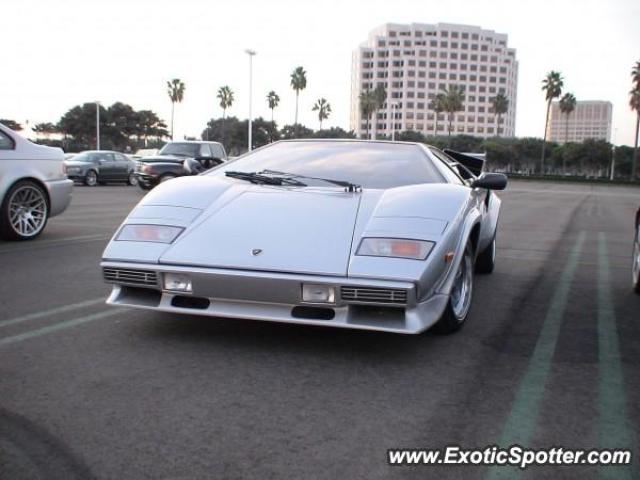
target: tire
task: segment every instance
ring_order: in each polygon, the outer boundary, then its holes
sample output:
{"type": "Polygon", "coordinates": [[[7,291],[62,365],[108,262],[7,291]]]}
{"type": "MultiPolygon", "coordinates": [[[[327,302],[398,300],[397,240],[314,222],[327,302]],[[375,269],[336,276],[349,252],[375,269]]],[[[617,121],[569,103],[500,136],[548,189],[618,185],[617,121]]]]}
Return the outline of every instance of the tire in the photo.
{"type": "Polygon", "coordinates": [[[94,170],[89,170],[85,175],[84,180],[84,184],[87,186],[96,186],[98,183],[98,176],[96,171],[94,170]]]}
{"type": "Polygon", "coordinates": [[[151,185],[139,181],[138,183],[138,187],[142,190],[145,191],[149,191],[153,188],[151,185]]]}
{"type": "Polygon", "coordinates": [[[488,274],[492,273],[495,267],[496,251],[496,237],[495,234],[490,244],[486,247],[484,251],[478,255],[475,266],[475,270],[477,273],[488,274]]]}
{"type": "Polygon", "coordinates": [[[637,228],[635,241],[634,241],[632,277],[632,283],[635,293],[640,294],[640,224],[637,228]]]}
{"type": "Polygon", "coordinates": [[[162,183],[172,179],[177,178],[177,175],[170,173],[165,173],[159,177],[158,183],[162,183]]]}
{"type": "Polygon", "coordinates": [[[11,187],[7,193],[0,208],[0,237],[6,240],[16,240],[21,241],[33,239],[40,235],[47,223],[49,214],[49,206],[47,194],[41,186],[31,180],[24,180],[18,182],[11,187]]]}
{"type": "Polygon", "coordinates": [[[464,255],[459,265],[455,274],[455,278],[446,308],[438,322],[434,325],[433,329],[436,333],[443,334],[450,334],[459,330],[464,326],[470,310],[473,293],[473,248],[469,242],[465,249],[464,255]]]}
{"type": "Polygon", "coordinates": [[[138,179],[138,177],[132,172],[130,172],[128,177],[127,180],[127,184],[130,186],[135,186],[139,184],[138,179]]]}

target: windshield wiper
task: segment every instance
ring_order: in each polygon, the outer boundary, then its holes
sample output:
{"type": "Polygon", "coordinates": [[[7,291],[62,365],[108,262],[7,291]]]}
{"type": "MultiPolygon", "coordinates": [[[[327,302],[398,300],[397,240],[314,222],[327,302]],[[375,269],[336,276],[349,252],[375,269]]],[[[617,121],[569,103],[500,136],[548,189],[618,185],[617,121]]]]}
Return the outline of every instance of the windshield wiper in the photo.
{"type": "Polygon", "coordinates": [[[280,185],[280,186],[285,185],[302,187],[307,186],[305,183],[299,181],[289,177],[290,176],[280,177],[262,174],[264,172],[252,172],[230,171],[225,171],[225,176],[248,181],[255,184],[280,185]]]}
{"type": "Polygon", "coordinates": [[[308,176],[266,169],[259,172],[257,174],[270,175],[278,175],[278,177],[271,177],[274,178],[298,178],[322,181],[343,187],[345,188],[345,191],[352,192],[363,191],[361,186],[348,181],[337,180],[325,178],[308,176]]]}

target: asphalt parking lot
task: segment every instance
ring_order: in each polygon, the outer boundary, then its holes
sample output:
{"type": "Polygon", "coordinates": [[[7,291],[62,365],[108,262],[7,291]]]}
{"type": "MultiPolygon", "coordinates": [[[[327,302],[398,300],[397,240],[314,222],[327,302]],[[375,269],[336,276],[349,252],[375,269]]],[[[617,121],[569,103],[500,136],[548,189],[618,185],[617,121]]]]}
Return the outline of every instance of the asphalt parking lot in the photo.
{"type": "Polygon", "coordinates": [[[429,334],[410,336],[243,321],[176,316],[106,307],[104,301],[109,289],[102,281],[98,263],[105,243],[143,192],[130,186],[76,187],[71,208],[51,221],[38,241],[0,244],[0,479],[208,479],[281,478],[338,479],[367,478],[639,478],[640,384],[640,297],[630,291],[630,263],[634,214],[640,204],[639,188],[513,181],[505,192],[498,241],[498,265],[493,275],[477,277],[472,315],[464,330],[452,336],[429,334]],[[478,466],[390,467],[387,463],[387,448],[439,448],[453,443],[468,447],[516,444],[539,448],[632,448],[635,454],[633,467],[536,467],[522,472],[478,466]]]}

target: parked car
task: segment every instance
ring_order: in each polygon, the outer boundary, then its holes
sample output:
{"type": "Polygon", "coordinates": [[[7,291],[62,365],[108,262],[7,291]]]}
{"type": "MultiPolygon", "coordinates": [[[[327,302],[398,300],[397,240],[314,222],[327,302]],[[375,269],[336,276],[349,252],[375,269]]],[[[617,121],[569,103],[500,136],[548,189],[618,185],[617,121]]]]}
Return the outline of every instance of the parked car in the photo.
{"type": "Polygon", "coordinates": [[[434,326],[445,334],[460,329],[467,319],[472,301],[474,272],[492,273],[496,257],[496,235],[501,201],[493,191],[506,188],[506,175],[482,172],[484,161],[451,151],[449,155],[433,147],[412,143],[347,140],[297,140],[276,142],[199,175],[166,182],[146,196],[127,217],[106,248],[101,264],[105,280],[114,285],[107,304],[178,313],[273,321],[415,334],[434,326]]]}
{"type": "Polygon", "coordinates": [[[157,156],[150,156],[139,159],[136,168],[136,174],[138,178],[138,185],[144,190],[148,190],[165,181],[184,175],[194,175],[227,161],[227,156],[223,146],[219,142],[197,141],[176,141],[167,143],[160,151],[157,156]]]}
{"type": "Polygon", "coordinates": [[[67,178],[64,172],[64,154],[61,149],[38,145],[22,137],[0,123],[0,237],[7,240],[30,240],[41,234],[49,218],[64,212],[71,200],[73,182],[67,178]]]}
{"type": "Polygon", "coordinates": [[[116,151],[98,150],[80,152],[71,159],[65,161],[65,165],[68,177],[75,181],[81,182],[88,186],[94,186],[98,184],[105,184],[109,182],[125,182],[131,185],[137,185],[137,178],[134,172],[135,168],[135,163],[123,154],[116,151]]]}
{"type": "Polygon", "coordinates": [[[640,294],[640,208],[636,214],[635,225],[635,233],[633,255],[632,279],[633,283],[633,287],[636,293],[640,294]]]}

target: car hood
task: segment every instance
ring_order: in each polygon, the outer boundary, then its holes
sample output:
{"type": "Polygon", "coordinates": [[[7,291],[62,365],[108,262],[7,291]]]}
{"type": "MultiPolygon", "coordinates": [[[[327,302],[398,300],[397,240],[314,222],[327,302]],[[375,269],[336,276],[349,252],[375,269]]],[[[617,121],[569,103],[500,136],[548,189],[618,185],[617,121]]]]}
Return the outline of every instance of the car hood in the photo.
{"type": "Polygon", "coordinates": [[[159,259],[159,263],[269,271],[324,274],[329,275],[346,275],[349,262],[354,226],[357,215],[360,196],[333,189],[320,189],[316,190],[292,188],[236,185],[230,187],[229,191],[212,204],[196,223],[177,240],[159,259]]]}
{"type": "Polygon", "coordinates": [[[462,211],[469,194],[469,188],[443,184],[417,185],[385,190],[369,190],[353,193],[345,192],[339,188],[306,188],[254,185],[244,182],[228,180],[209,175],[178,178],[162,184],[147,194],[124,223],[150,223],[179,226],[185,229],[172,244],[123,241],[111,241],[102,257],[106,260],[133,262],[144,262],[212,268],[222,268],[344,276],[359,275],[373,267],[386,275],[397,270],[402,278],[415,278],[424,266],[415,260],[363,257],[355,256],[360,240],[365,237],[406,238],[439,242],[462,211]]]}

